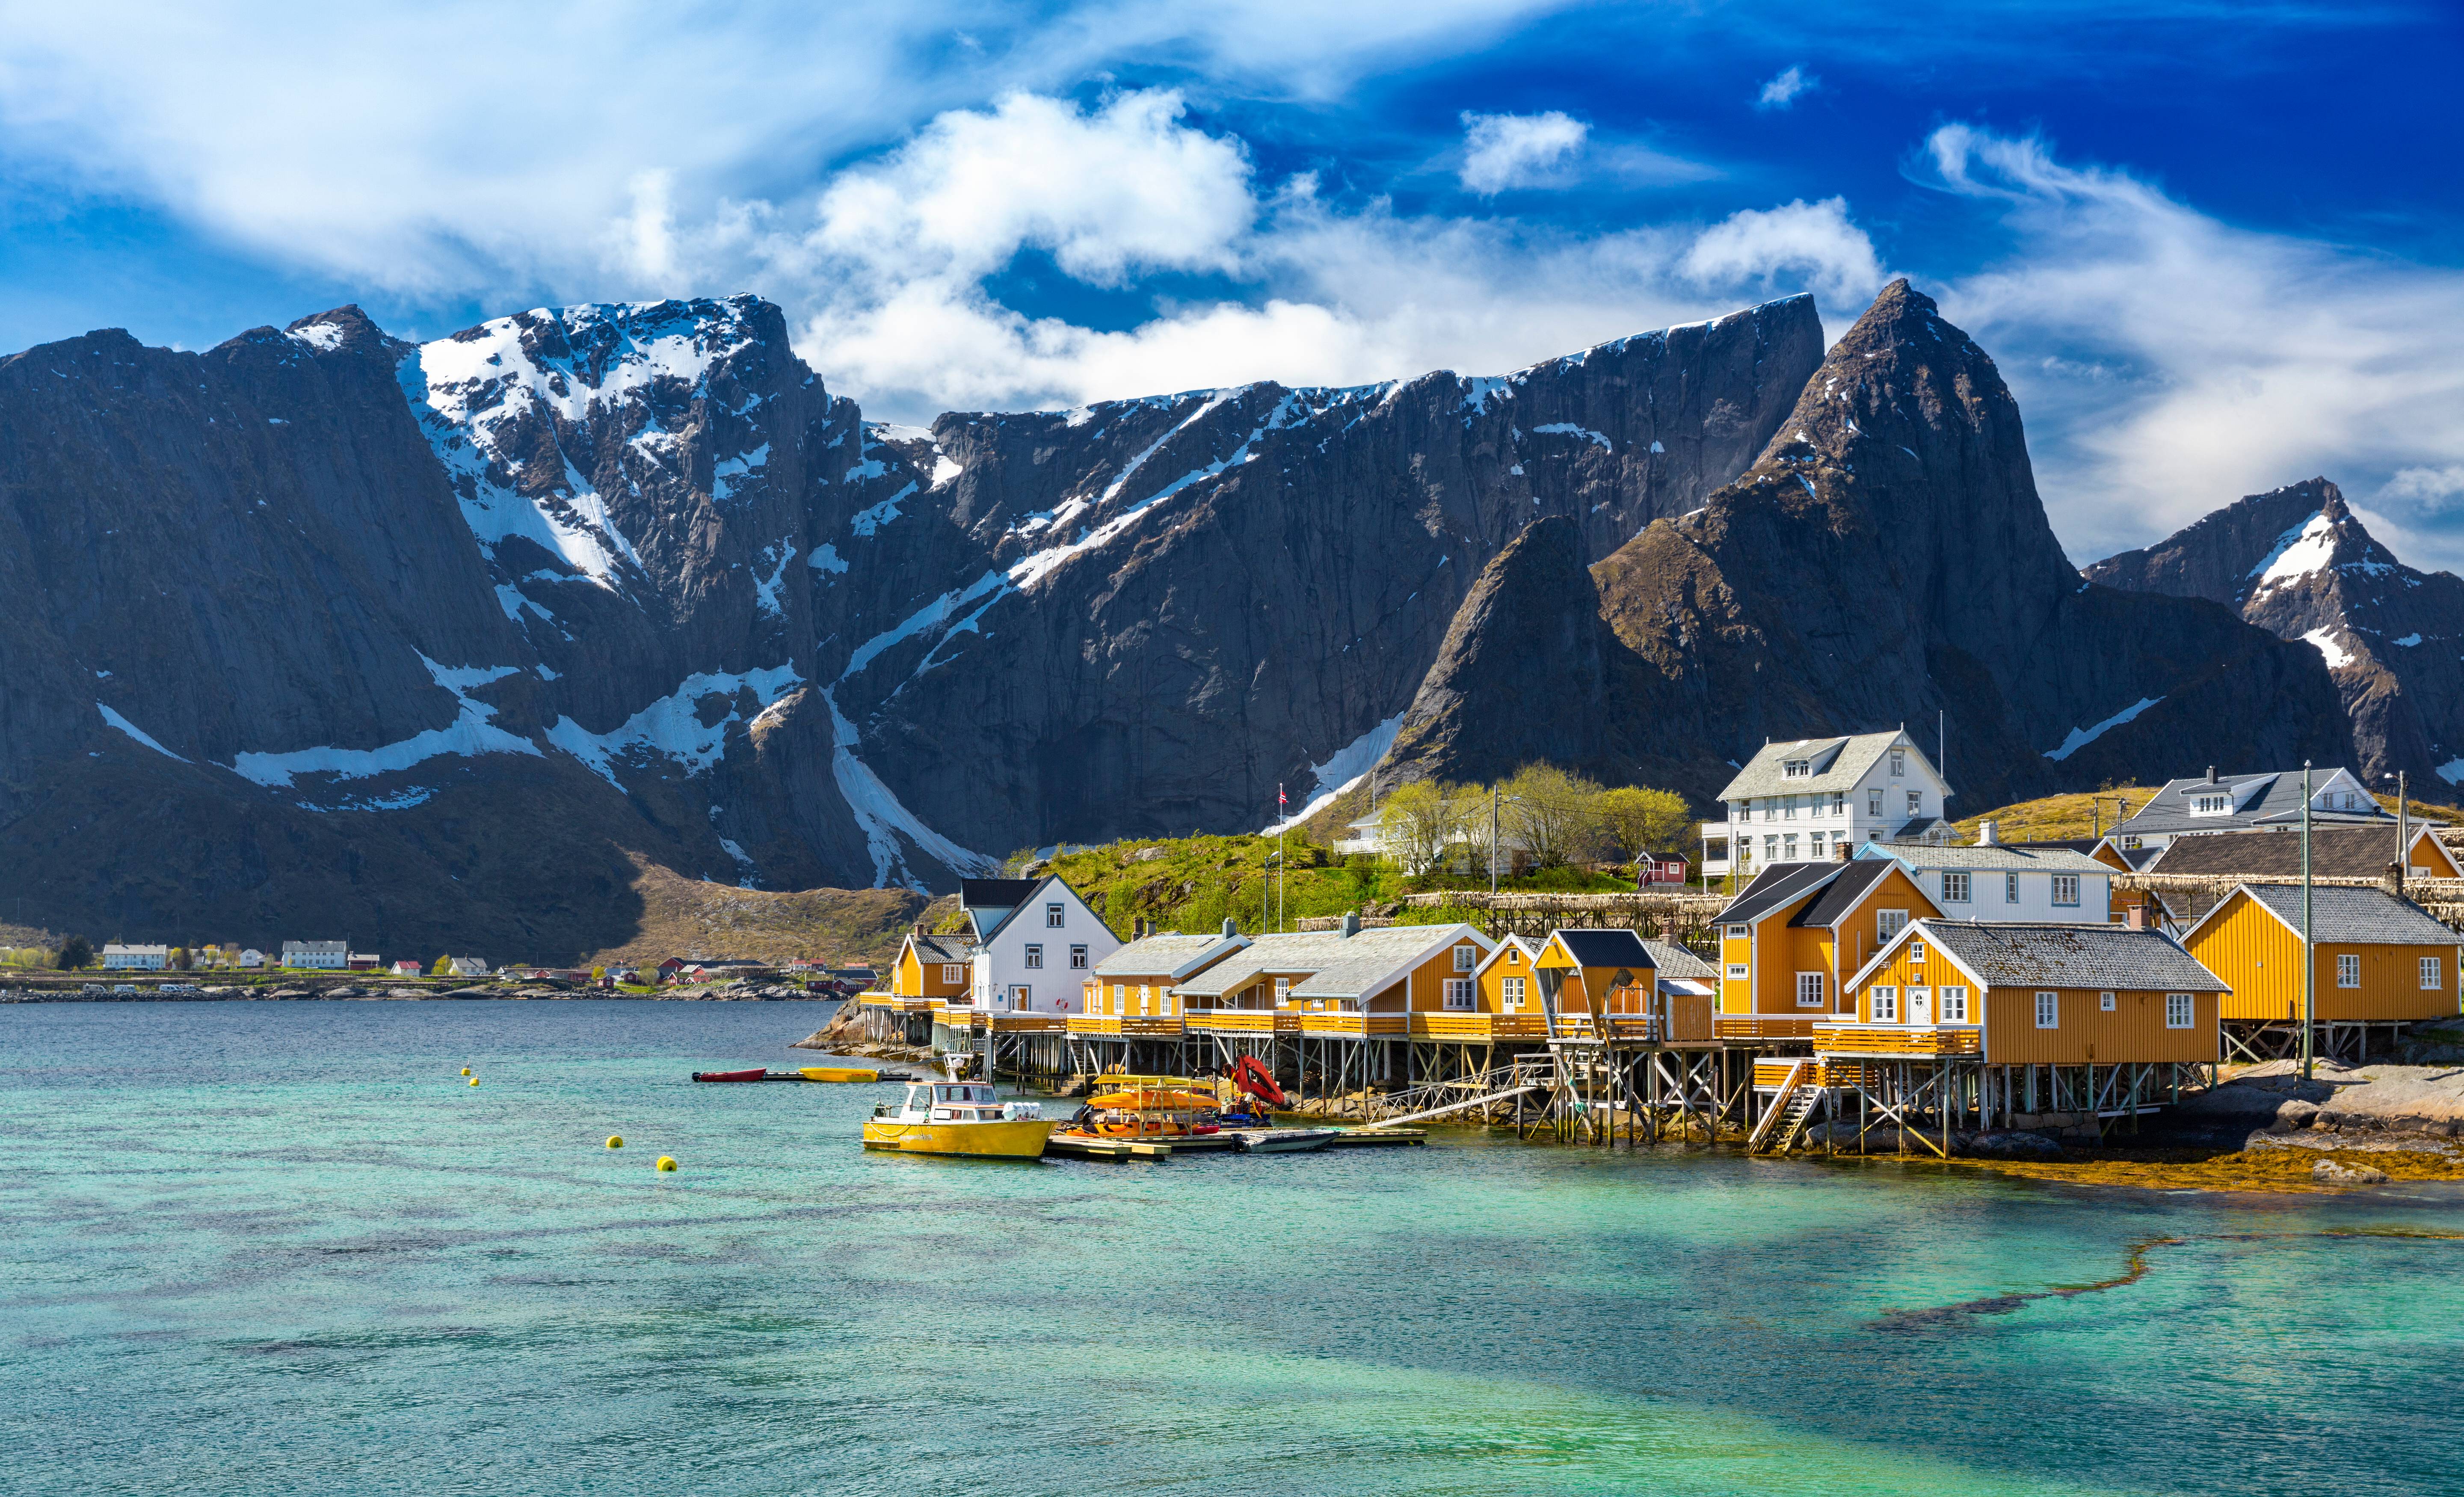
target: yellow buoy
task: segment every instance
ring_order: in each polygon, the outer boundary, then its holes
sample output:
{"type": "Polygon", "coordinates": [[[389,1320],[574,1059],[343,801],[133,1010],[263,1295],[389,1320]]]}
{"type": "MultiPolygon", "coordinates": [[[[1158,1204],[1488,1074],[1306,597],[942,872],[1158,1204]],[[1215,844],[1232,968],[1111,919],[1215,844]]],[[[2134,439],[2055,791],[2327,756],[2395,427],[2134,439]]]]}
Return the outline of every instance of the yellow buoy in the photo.
{"type": "Polygon", "coordinates": [[[472,1075],[472,1071],[470,1068],[466,1067],[461,1068],[460,1074],[466,1077],[472,1075]]]}
{"type": "Polygon", "coordinates": [[[621,1135],[609,1135],[605,1142],[605,1148],[612,1150],[621,1149],[624,1145],[624,1141],[621,1135]]]}
{"type": "Polygon", "coordinates": [[[657,1159],[655,1168],[661,1172],[674,1172],[677,1168],[676,1161],[671,1156],[662,1156],[657,1159]]]}
{"type": "Polygon", "coordinates": [[[480,1081],[475,1077],[472,1077],[469,1082],[470,1086],[474,1088],[478,1086],[480,1081]]]}

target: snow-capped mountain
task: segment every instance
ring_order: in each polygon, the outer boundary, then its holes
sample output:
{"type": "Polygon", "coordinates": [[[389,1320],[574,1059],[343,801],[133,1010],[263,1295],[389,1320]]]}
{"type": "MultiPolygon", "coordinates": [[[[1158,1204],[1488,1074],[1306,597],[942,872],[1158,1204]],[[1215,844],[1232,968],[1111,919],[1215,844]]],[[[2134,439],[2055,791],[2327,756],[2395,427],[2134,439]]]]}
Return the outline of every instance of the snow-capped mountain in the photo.
{"type": "Polygon", "coordinates": [[[2401,769],[2425,792],[2451,796],[2464,782],[2464,580],[2446,572],[2423,573],[2402,563],[2368,534],[2333,483],[2318,477],[2223,507],[2154,546],[2119,554],[2085,569],[2090,579],[2122,588],[2213,599],[2281,637],[2313,645],[2330,671],[2352,719],[2360,770],[2373,781],[2401,769]]]}

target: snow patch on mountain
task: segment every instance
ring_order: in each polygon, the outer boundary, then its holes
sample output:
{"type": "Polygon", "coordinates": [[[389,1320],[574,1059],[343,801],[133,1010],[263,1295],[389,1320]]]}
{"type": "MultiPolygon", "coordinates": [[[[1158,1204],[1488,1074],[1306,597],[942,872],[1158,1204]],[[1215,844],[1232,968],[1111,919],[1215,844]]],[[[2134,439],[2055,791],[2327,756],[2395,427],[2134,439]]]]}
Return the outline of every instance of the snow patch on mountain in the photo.
{"type": "Polygon", "coordinates": [[[770,444],[765,441],[752,451],[720,461],[715,466],[712,493],[715,500],[725,501],[746,477],[763,469],[770,454],[770,444]]]}
{"type": "Polygon", "coordinates": [[[1551,423],[1531,428],[1532,434],[1571,435],[1583,437],[1607,451],[1614,451],[1613,442],[1605,434],[1573,423],[1551,423]]]}
{"type": "Polygon", "coordinates": [[[939,833],[915,817],[853,752],[860,739],[856,729],[838,708],[831,688],[821,691],[833,729],[833,779],[865,838],[874,873],[874,887],[900,886],[922,889],[925,883],[913,871],[899,839],[956,873],[982,877],[999,872],[998,860],[965,848],[939,833]]]}
{"type": "MultiPolygon", "coordinates": [[[[98,701],[96,705],[103,721],[107,724],[143,746],[176,761],[186,763],[190,762],[165,747],[109,706],[98,701]]],[[[97,672],[105,676],[109,672],[97,672]]]]}
{"type": "Polygon", "coordinates": [[[766,560],[776,557],[776,562],[766,580],[756,579],[757,605],[761,613],[774,617],[783,617],[784,611],[781,597],[784,578],[788,567],[795,560],[797,549],[791,539],[782,539],[764,549],[761,556],[766,560]]]}
{"type": "Polygon", "coordinates": [[[790,663],[746,672],[697,672],[686,678],[674,692],[649,704],[612,731],[593,734],[566,715],[546,731],[548,740],[621,789],[611,767],[618,760],[663,757],[678,764],[689,777],[706,772],[722,753],[727,729],[742,717],[735,699],[749,691],[756,698],[758,714],[802,679],[790,663]],[[726,701],[726,711],[713,721],[702,720],[703,705],[715,698],[726,701]]]}
{"type": "Polygon", "coordinates": [[[2324,512],[2312,517],[2303,526],[2284,532],[2267,556],[2252,568],[2250,575],[2257,579],[2254,593],[2284,585],[2322,571],[2329,565],[2335,543],[2334,523],[2324,512]]]}
{"type": "MultiPolygon", "coordinates": [[[[451,693],[457,704],[456,717],[449,725],[367,750],[324,746],[276,753],[241,752],[229,767],[245,779],[270,788],[293,788],[297,776],[312,775],[350,781],[403,771],[432,759],[450,756],[474,758],[490,754],[510,754],[542,757],[538,745],[494,725],[495,708],[469,696],[470,690],[518,672],[518,666],[445,668],[422,655],[422,660],[435,683],[451,693]]],[[[307,809],[326,809],[302,802],[307,809]]]]}
{"type": "Polygon", "coordinates": [[[1405,715],[1400,712],[1375,726],[1330,756],[1327,761],[1310,766],[1314,789],[1310,800],[1299,811],[1263,828],[1261,835],[1274,835],[1309,818],[1360,782],[1392,747],[1405,715]]]}
{"type": "Polygon", "coordinates": [[[2333,627],[2323,627],[2310,630],[2299,637],[2302,641],[2311,645],[2319,650],[2330,671],[2344,668],[2353,662],[2353,655],[2335,640],[2333,627]]]}
{"type": "Polygon", "coordinates": [[[2084,728],[2074,728],[2061,745],[2053,750],[2045,751],[2042,757],[2057,761],[2067,760],[2079,749],[2114,728],[2128,723],[2164,698],[2156,697],[2142,699],[2103,720],[2084,728]]]}

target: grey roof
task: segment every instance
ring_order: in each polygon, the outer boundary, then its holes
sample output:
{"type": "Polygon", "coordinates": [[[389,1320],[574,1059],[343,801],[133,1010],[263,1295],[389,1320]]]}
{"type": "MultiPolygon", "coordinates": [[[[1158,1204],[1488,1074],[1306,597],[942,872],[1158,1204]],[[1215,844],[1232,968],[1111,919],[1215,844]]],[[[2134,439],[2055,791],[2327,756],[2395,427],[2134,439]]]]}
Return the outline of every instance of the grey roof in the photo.
{"type": "Polygon", "coordinates": [[[1933,846],[1872,843],[1859,848],[1859,859],[1895,859],[1914,869],[1995,871],[2029,871],[2110,874],[2116,870],[2083,853],[2064,848],[2021,847],[2011,845],[1962,846],[1933,846]]]}
{"type": "MultiPolygon", "coordinates": [[[[2312,887],[2312,942],[2369,944],[2456,945],[2464,937],[2410,903],[2378,889],[2343,886],[2312,887]]],[[[2239,889],[2272,911],[2297,932],[2301,925],[2302,889],[2298,885],[2244,885],[2239,889]]]]}
{"type": "Polygon", "coordinates": [[[1098,978],[1155,978],[1177,979],[1220,951],[1223,955],[1240,949],[1243,938],[1212,933],[1191,935],[1171,933],[1144,937],[1127,943],[1094,965],[1093,972],[1098,978]]]}
{"type": "Polygon", "coordinates": [[[971,961],[976,949],[976,942],[971,936],[960,935],[922,935],[912,937],[921,961],[947,963],[971,961]]]}
{"type": "MultiPolygon", "coordinates": [[[[2301,772],[2298,769],[2218,776],[2212,784],[2204,776],[2169,781],[2139,811],[2113,828],[2116,836],[2169,833],[2218,830],[2285,820],[2299,824],[2302,804],[2301,772]],[[2192,814],[2189,809],[2193,796],[2227,788],[2233,793],[2233,811],[2222,814],[2192,814]]],[[[2394,819],[2372,799],[2365,809],[2312,812],[2314,822],[2354,823],[2394,819]]],[[[2339,771],[2339,765],[2313,770],[2314,791],[2339,771]]],[[[2345,775],[2359,784],[2359,777],[2344,769],[2345,775]]]]}
{"type": "Polygon", "coordinates": [[[1888,860],[1859,858],[1850,861],[1842,867],[1839,876],[1829,883],[1820,894],[1790,920],[1790,926],[1829,928],[1848,914],[1859,900],[1889,874],[1893,866],[1888,860]]]}
{"type": "Polygon", "coordinates": [[[1561,942],[1578,965],[1588,968],[1645,967],[1655,965],[1650,951],[1639,934],[1630,929],[1561,929],[1551,932],[1551,938],[1561,942]]]}
{"type": "MultiPolygon", "coordinates": [[[[2171,841],[2146,868],[2148,872],[2223,877],[2297,876],[2301,872],[2301,838],[2297,829],[2270,828],[2186,834],[2171,841]]],[[[2310,837],[2312,876],[2377,878],[2400,859],[2396,824],[2391,817],[2385,825],[2314,826],[2310,837]]]]}
{"type": "Polygon", "coordinates": [[[1915,746],[1901,731],[1768,743],[1749,760],[1717,798],[1727,804],[1756,797],[1847,790],[1855,786],[1889,748],[1897,744],[1913,750],[1915,746]],[[1812,760],[1812,778],[1787,778],[1784,763],[1799,759],[1812,760]]]}
{"type": "Polygon", "coordinates": [[[1374,982],[1438,945],[1459,938],[1466,927],[1459,926],[1398,926],[1363,930],[1348,938],[1338,932],[1272,933],[1259,936],[1241,952],[1176,985],[1177,992],[1193,997],[1220,997],[1248,985],[1268,972],[1308,975],[1293,992],[1313,997],[1359,997],[1355,983],[1374,982]]]}
{"type": "Polygon", "coordinates": [[[1924,919],[1910,925],[1988,986],[2222,992],[2230,987],[2164,933],[2114,925],[1962,921],[1924,919]]]}
{"type": "Polygon", "coordinates": [[[1770,864],[1765,866],[1728,906],[1715,917],[1716,924],[1746,923],[1787,905],[1822,887],[1851,865],[1841,861],[1770,864]]]}
{"type": "Polygon", "coordinates": [[[1645,940],[1643,944],[1649,952],[1660,976],[1663,980],[1678,979],[1715,980],[1719,975],[1714,964],[1683,947],[1671,942],[1645,940]]]}

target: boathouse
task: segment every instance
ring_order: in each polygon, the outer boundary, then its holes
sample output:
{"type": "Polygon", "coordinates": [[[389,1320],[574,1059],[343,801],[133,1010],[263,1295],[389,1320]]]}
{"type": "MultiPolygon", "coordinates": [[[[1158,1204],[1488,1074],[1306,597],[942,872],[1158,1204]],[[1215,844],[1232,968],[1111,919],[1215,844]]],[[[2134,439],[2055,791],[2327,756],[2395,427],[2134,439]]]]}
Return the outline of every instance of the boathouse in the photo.
{"type": "Polygon", "coordinates": [[[1942,912],[1903,865],[1891,858],[1858,858],[1842,861],[1781,864],[1766,868],[1717,917],[1722,961],[1721,1005],[1713,1024],[1718,1037],[1730,1040],[1808,1041],[1816,1023],[1845,1009],[1843,979],[1869,959],[1913,919],[1938,916],[1942,912]]]}
{"type": "MultiPolygon", "coordinates": [[[[2321,886],[2309,890],[2314,1046],[2320,1053],[2361,1059],[2374,1035],[2387,1045],[2408,1024],[2459,1013],[2459,948],[2457,933],[2407,901],[2372,887],[2321,886]]],[[[2233,890],[2183,936],[2185,949],[2226,980],[2232,990],[2223,1009],[2228,1049],[2235,1059],[2275,1058],[2298,1050],[2301,1014],[2303,888],[2291,884],[2243,884],[2233,890]]]]}

